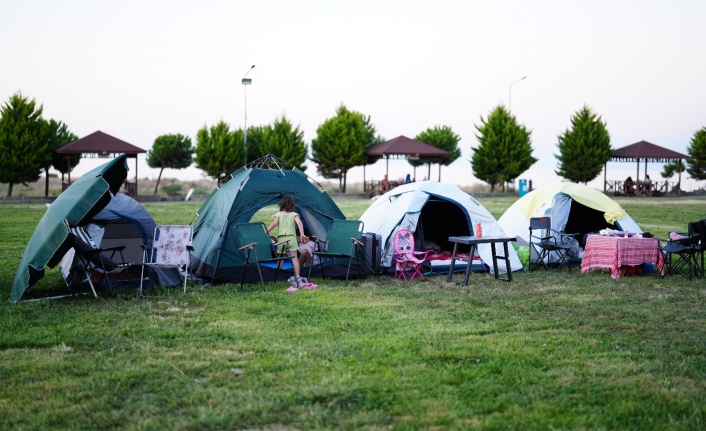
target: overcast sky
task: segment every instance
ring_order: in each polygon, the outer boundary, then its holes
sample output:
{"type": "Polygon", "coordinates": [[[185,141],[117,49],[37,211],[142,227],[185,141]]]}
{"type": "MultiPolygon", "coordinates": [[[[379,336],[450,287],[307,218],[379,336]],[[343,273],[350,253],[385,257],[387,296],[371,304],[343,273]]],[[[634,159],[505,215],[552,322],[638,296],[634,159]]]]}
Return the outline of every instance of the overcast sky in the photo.
{"type": "MultiPolygon", "coordinates": [[[[178,133],[194,138],[198,129],[222,120],[239,129],[244,125],[246,90],[248,126],[270,124],[283,115],[300,127],[308,144],[316,137],[316,129],[342,104],[369,116],[383,137],[414,136],[433,125],[449,125],[461,138],[462,157],[441,173],[443,181],[465,186],[480,182],[471,175],[471,146],[477,146],[475,125],[498,104],[509,106],[519,122],[532,131],[533,155],[540,160],[520,178],[532,179],[535,187],[561,180],[554,173],[557,136],[570,126],[570,119],[585,103],[606,122],[614,149],[644,140],[685,153],[693,134],[706,125],[706,6],[705,0],[619,1],[446,1],[366,1],[110,1],[0,0],[0,96],[3,104],[16,91],[44,105],[44,117],[63,121],[79,138],[99,130],[148,150],[159,135],[178,133]],[[241,80],[252,64],[252,85],[245,90],[241,80]]],[[[633,163],[608,163],[608,179],[623,179],[636,171],[633,163]]],[[[406,161],[390,162],[390,178],[395,179],[413,171],[406,161]]],[[[200,171],[192,168],[182,171],[165,171],[164,177],[200,178],[200,171]]],[[[384,175],[384,160],[366,168],[367,179],[384,175]]],[[[158,170],[148,169],[143,155],[138,168],[139,177],[157,177],[158,170]]],[[[654,181],[660,179],[661,165],[649,164],[648,171],[654,181]]],[[[362,167],[349,172],[349,182],[363,181],[362,167]]],[[[76,173],[94,166],[84,161],[76,173]]],[[[419,179],[427,175],[425,168],[416,170],[419,179]]],[[[432,166],[432,180],[438,177],[438,167],[432,166]]],[[[591,184],[602,189],[602,176],[591,184]]],[[[702,183],[686,181],[688,190],[702,183]]],[[[319,177],[311,163],[307,173],[319,177]]]]}

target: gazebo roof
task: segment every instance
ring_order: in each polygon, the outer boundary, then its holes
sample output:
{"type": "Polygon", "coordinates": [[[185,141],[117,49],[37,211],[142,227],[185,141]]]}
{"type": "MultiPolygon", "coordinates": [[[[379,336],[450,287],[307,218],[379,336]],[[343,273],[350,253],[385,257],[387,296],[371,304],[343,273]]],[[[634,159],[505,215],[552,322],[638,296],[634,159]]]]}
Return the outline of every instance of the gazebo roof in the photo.
{"type": "Polygon", "coordinates": [[[104,156],[115,155],[124,153],[128,156],[136,157],[137,154],[146,153],[146,150],[133,145],[100,131],[97,131],[93,133],[77,140],[57,149],[55,153],[62,154],[95,154],[99,156],[104,156]]]}
{"type": "Polygon", "coordinates": [[[407,156],[430,158],[441,158],[448,157],[450,153],[444,150],[406,137],[402,135],[393,139],[369,147],[364,151],[368,156],[375,157],[407,156]]]}
{"type": "Polygon", "coordinates": [[[629,145],[615,150],[609,161],[633,161],[644,160],[652,162],[667,163],[680,159],[687,159],[689,156],[677,152],[645,141],[641,141],[634,144],[629,145]]]}

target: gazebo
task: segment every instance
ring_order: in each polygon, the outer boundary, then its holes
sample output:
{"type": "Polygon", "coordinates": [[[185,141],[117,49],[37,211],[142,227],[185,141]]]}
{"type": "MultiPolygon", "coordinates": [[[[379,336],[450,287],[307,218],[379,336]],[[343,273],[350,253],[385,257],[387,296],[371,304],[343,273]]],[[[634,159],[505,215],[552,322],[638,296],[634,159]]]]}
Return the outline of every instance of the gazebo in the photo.
{"type": "Polygon", "coordinates": [[[71,184],[71,163],[69,155],[80,154],[84,158],[113,158],[121,154],[125,154],[127,158],[135,158],[135,182],[130,182],[126,179],[124,186],[126,194],[134,198],[137,194],[138,177],[137,172],[137,155],[147,151],[100,131],[97,131],[91,134],[70,143],[56,150],[57,154],[65,155],[68,169],[68,182],[63,184],[64,189],[71,184]]]}
{"type": "Polygon", "coordinates": [[[386,162],[386,175],[389,175],[389,158],[404,158],[412,160],[418,160],[419,158],[436,159],[440,161],[450,156],[449,152],[422,142],[411,139],[402,135],[392,139],[366,148],[365,154],[374,158],[385,158],[386,162]]]}
{"type": "MultiPolygon", "coordinates": [[[[689,156],[677,152],[651,143],[646,141],[642,141],[614,150],[612,157],[607,161],[624,162],[637,162],[635,183],[640,184],[640,161],[644,160],[644,174],[643,179],[646,178],[648,162],[665,163],[672,163],[678,160],[687,159],[689,156]]],[[[669,193],[669,185],[666,180],[661,187],[656,185],[655,190],[659,190],[665,193],[669,193]]],[[[606,178],[607,172],[607,162],[604,171],[604,192],[607,191],[609,183],[606,178]]],[[[679,179],[677,185],[677,194],[680,195],[681,189],[681,172],[679,172],[679,179]]]]}

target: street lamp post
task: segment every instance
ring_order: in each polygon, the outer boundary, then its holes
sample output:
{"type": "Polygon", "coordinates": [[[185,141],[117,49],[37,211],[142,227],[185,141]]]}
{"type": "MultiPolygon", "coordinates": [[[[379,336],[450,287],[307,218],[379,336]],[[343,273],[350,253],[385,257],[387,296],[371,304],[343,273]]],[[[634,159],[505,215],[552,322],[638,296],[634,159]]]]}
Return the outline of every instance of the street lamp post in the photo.
{"type": "Polygon", "coordinates": [[[525,76],[514,82],[509,85],[509,95],[508,108],[508,112],[512,111],[511,110],[511,97],[512,85],[513,85],[527,78],[527,76],[525,76]]]}
{"type": "Polygon", "coordinates": [[[242,80],[242,84],[244,85],[244,166],[247,165],[247,97],[246,90],[248,85],[251,85],[252,81],[250,78],[247,78],[248,73],[256,66],[252,65],[248,70],[244,76],[242,80]]]}

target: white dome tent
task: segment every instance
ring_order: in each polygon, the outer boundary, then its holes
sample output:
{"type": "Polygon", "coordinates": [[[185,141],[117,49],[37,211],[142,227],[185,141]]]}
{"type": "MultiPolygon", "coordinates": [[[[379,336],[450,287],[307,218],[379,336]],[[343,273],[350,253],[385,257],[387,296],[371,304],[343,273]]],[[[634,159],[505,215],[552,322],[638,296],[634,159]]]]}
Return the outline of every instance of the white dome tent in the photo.
{"type": "MultiPolygon", "coordinates": [[[[492,236],[506,236],[497,220],[477,200],[454,185],[430,181],[424,181],[401,185],[379,197],[365,212],[361,217],[367,232],[375,233],[381,236],[382,251],[380,264],[383,269],[390,269],[393,265],[393,236],[398,230],[406,229],[414,233],[417,248],[423,250],[434,244],[449,251],[453,249],[453,244],[447,240],[451,236],[468,236],[473,234],[476,223],[481,223],[483,235],[492,236]]],[[[486,265],[492,266],[492,252],[490,244],[479,244],[477,253],[486,265]]],[[[509,247],[509,254],[512,271],[521,270],[522,266],[513,247],[509,247]]],[[[448,269],[448,262],[436,264],[432,261],[432,272],[441,272],[448,269]]],[[[457,270],[465,270],[465,265],[456,265],[457,270]]],[[[504,266],[500,265],[499,272],[506,272],[504,266]]]]}

